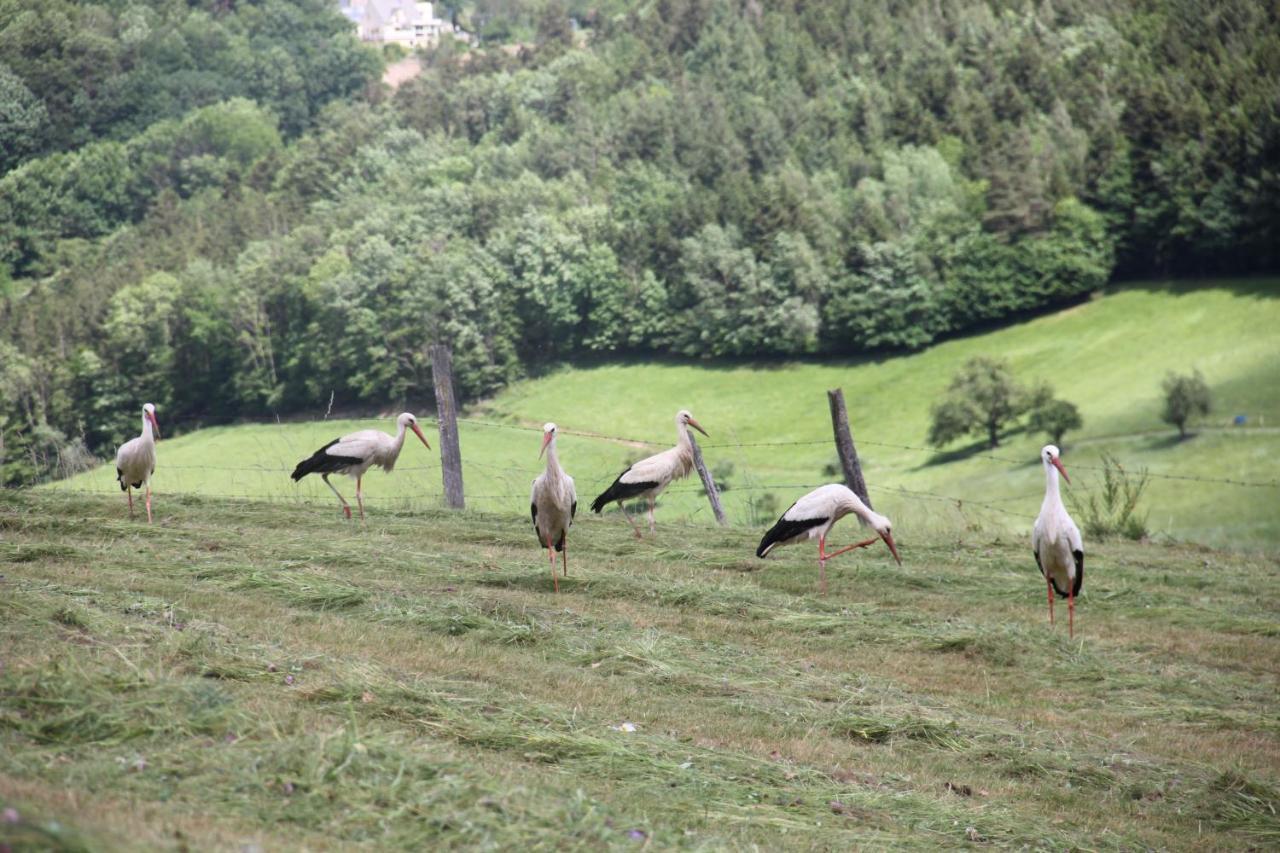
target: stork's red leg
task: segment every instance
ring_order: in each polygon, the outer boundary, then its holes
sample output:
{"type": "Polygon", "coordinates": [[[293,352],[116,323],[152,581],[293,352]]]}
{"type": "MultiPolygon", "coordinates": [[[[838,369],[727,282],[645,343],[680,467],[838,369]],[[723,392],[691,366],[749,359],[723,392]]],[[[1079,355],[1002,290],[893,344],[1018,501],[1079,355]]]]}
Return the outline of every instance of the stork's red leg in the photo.
{"type": "Polygon", "coordinates": [[[562,559],[563,573],[567,578],[567,533],[562,535],[562,559]]]}
{"type": "Polygon", "coordinates": [[[551,535],[547,533],[546,541],[549,558],[550,570],[553,581],[554,592],[558,593],[558,577],[555,571],[555,562],[554,549],[552,544],[551,535]]]}
{"type": "Polygon", "coordinates": [[[1049,612],[1051,625],[1054,625],[1054,592],[1052,582],[1046,577],[1048,600],[1049,612]]]}
{"type": "Polygon", "coordinates": [[[649,529],[651,534],[655,532],[656,528],[655,515],[654,517],[656,502],[656,498],[651,497],[649,500],[648,516],[649,522],[649,529]]]}
{"type": "Polygon", "coordinates": [[[876,537],[851,545],[826,555],[826,558],[829,559],[854,549],[865,547],[872,545],[880,541],[879,537],[876,537]]]}
{"type": "Polygon", "coordinates": [[[640,528],[636,525],[630,516],[626,512],[624,503],[620,500],[618,504],[621,512],[631,526],[637,538],[643,538],[640,528]]]}
{"type": "Polygon", "coordinates": [[[1069,637],[1073,638],[1074,634],[1074,582],[1069,589],[1068,601],[1069,603],[1069,637]]]}
{"type": "Polygon", "coordinates": [[[352,514],[348,503],[329,480],[329,474],[325,473],[320,476],[325,483],[333,492],[340,502],[346,518],[350,519],[352,514]]]}
{"type": "Polygon", "coordinates": [[[145,500],[147,513],[148,523],[152,523],[151,498],[151,490],[148,482],[145,488],[145,500]]]}
{"type": "Polygon", "coordinates": [[[365,516],[363,507],[362,494],[362,477],[357,477],[357,486],[356,493],[359,509],[360,518],[363,522],[365,516]]]}
{"type": "Polygon", "coordinates": [[[134,508],[132,498],[131,487],[127,486],[126,491],[128,502],[130,517],[132,517],[134,513],[134,508]]]}
{"type": "Polygon", "coordinates": [[[819,543],[820,577],[820,594],[825,597],[827,593],[827,587],[825,575],[825,564],[827,557],[825,550],[825,536],[819,536],[819,543]]]}

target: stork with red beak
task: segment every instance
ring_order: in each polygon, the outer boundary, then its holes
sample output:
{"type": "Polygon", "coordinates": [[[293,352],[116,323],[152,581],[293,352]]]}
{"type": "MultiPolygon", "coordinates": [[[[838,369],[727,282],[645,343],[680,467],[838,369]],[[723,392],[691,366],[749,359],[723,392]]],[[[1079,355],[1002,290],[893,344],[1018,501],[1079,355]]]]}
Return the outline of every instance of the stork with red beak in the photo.
{"type": "Polygon", "coordinates": [[[406,412],[397,417],[398,430],[395,438],[379,430],[361,430],[333,440],[318,450],[310,457],[299,462],[291,476],[296,483],[309,473],[320,473],[322,479],[338,498],[345,516],[349,519],[352,515],[349,505],[329,480],[330,474],[338,473],[356,478],[356,494],[361,520],[364,516],[362,496],[362,477],[372,466],[379,466],[389,473],[393,470],[404,443],[407,429],[411,429],[428,449],[431,449],[413,414],[406,412]]]}
{"type": "Polygon", "coordinates": [[[1074,637],[1074,598],[1081,593],[1084,571],[1084,557],[1082,537],[1076,525],[1067,512],[1060,495],[1058,478],[1059,474],[1070,483],[1067,473],[1061,462],[1059,449],[1053,445],[1045,445],[1040,452],[1046,478],[1046,490],[1040,513],[1034,524],[1032,538],[1033,550],[1039,567],[1046,581],[1051,625],[1054,621],[1054,594],[1068,599],[1069,615],[1069,636],[1074,637]]]}
{"type": "Polygon", "coordinates": [[[841,484],[828,484],[820,487],[797,500],[763,537],[756,552],[758,557],[764,558],[777,546],[799,543],[814,538],[818,538],[821,594],[826,596],[825,564],[827,560],[851,550],[868,546],[883,540],[900,566],[901,561],[892,536],[890,520],[867,507],[852,490],[841,484]],[[830,553],[825,551],[825,540],[835,523],[852,512],[875,531],[877,536],[830,553]]]}
{"type": "Polygon", "coordinates": [[[620,474],[609,488],[594,500],[591,507],[593,512],[600,513],[607,504],[617,501],[624,516],[631,525],[637,538],[641,538],[641,532],[639,528],[625,511],[624,501],[643,497],[648,499],[648,516],[650,533],[655,530],[654,510],[657,498],[673,481],[687,476],[693,465],[693,451],[688,429],[692,427],[705,436],[706,432],[687,410],[680,410],[675,417],[678,439],[675,447],[636,462],[620,474]]]}
{"type": "Polygon", "coordinates": [[[539,456],[546,455],[546,469],[533,482],[531,496],[531,513],[534,528],[540,543],[547,548],[554,589],[558,593],[558,580],[555,569],[555,551],[562,552],[563,572],[567,577],[567,532],[576,514],[576,492],[573,479],[560,466],[556,450],[556,424],[547,422],[544,426],[544,434],[539,456]]]}
{"type": "Polygon", "coordinates": [[[150,480],[156,465],[156,441],[160,438],[154,403],[146,403],[143,407],[142,430],[140,435],[128,441],[118,448],[116,459],[117,478],[122,490],[126,492],[131,517],[133,512],[132,489],[145,487],[145,499],[148,522],[152,521],[150,480]]]}

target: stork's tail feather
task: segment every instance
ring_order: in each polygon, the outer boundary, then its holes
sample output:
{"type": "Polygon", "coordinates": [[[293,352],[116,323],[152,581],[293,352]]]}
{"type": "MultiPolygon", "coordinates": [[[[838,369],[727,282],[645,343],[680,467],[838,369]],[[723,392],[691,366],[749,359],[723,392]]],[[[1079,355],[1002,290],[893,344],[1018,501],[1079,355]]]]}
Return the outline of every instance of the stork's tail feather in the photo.
{"type": "Polygon", "coordinates": [[[623,501],[633,497],[647,493],[658,486],[658,482],[622,482],[621,477],[625,475],[625,470],[607,490],[597,497],[592,503],[591,507],[592,511],[598,514],[610,503],[616,501],[623,501]]]}
{"type": "Polygon", "coordinates": [[[351,466],[361,464],[362,460],[352,457],[336,456],[326,452],[341,439],[335,439],[315,452],[312,456],[299,462],[290,476],[295,481],[299,481],[309,473],[331,473],[340,472],[351,466]]]}
{"type": "Polygon", "coordinates": [[[757,558],[766,558],[770,551],[782,542],[783,538],[781,534],[784,522],[780,520],[775,525],[766,532],[762,538],[756,551],[757,558]]]}
{"type": "Polygon", "coordinates": [[[824,524],[829,520],[825,517],[801,519],[788,519],[785,513],[763,537],[756,551],[757,557],[765,558],[775,546],[788,542],[809,531],[814,527],[824,524]]]}
{"type": "Polygon", "coordinates": [[[127,491],[128,485],[126,484],[123,472],[118,466],[117,468],[117,479],[119,483],[120,487],[122,491],[127,491]]]}

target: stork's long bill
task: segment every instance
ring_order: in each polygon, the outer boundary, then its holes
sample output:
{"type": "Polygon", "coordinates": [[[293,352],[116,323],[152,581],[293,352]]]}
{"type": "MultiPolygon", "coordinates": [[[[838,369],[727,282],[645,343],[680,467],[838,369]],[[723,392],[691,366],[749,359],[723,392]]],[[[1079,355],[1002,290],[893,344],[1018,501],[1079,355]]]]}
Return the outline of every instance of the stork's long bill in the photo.
{"type": "Polygon", "coordinates": [[[1071,481],[1065,469],[1060,460],[1057,456],[1052,456],[1050,459],[1051,463],[1055,466],[1062,476],[1069,484],[1071,481]]]}
{"type": "Polygon", "coordinates": [[[153,411],[146,411],[144,412],[152,427],[153,433],[153,437],[156,441],[160,439],[160,431],[157,419],[153,411]]]}
{"type": "Polygon", "coordinates": [[[695,429],[699,432],[705,436],[710,437],[706,432],[694,418],[690,417],[687,422],[689,426],[695,429]]]}
{"type": "Polygon", "coordinates": [[[545,431],[543,437],[540,450],[538,455],[540,459],[554,437],[554,433],[550,431],[545,431]]]}
{"type": "Polygon", "coordinates": [[[897,550],[891,533],[887,532],[881,534],[881,537],[891,552],[899,566],[902,566],[902,561],[897,550]]]}
{"type": "Polygon", "coordinates": [[[413,431],[427,448],[430,449],[430,445],[416,422],[415,422],[410,425],[413,431]]]}

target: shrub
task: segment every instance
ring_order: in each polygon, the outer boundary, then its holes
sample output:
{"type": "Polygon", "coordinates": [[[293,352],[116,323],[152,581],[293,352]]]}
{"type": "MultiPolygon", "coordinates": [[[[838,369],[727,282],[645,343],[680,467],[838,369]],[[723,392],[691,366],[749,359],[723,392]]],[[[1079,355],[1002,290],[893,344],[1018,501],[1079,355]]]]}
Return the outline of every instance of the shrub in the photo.
{"type": "Polygon", "coordinates": [[[1128,471],[1111,455],[1103,453],[1103,482],[1100,494],[1096,492],[1079,498],[1076,492],[1069,493],[1068,499],[1076,517],[1082,524],[1086,537],[1105,539],[1119,536],[1134,540],[1144,539],[1148,534],[1146,513],[1138,513],[1138,505],[1149,480],[1145,467],[1135,473],[1128,471]]]}

